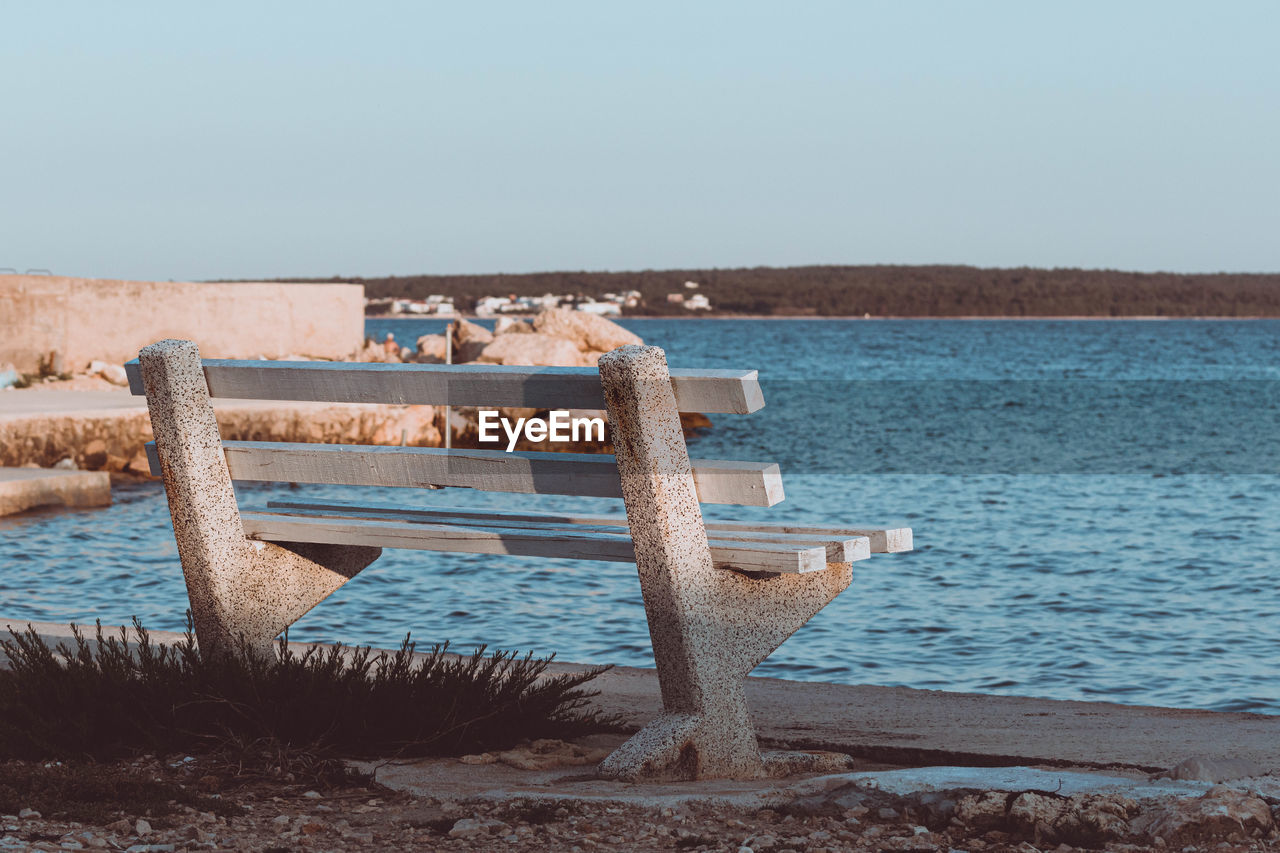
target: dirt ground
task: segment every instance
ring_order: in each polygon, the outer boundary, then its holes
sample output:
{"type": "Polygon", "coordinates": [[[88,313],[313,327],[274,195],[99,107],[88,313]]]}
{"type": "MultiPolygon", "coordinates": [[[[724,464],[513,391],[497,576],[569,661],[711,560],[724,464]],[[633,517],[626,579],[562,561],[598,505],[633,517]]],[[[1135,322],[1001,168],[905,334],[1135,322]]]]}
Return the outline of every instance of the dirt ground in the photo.
{"type": "MultiPolygon", "coordinates": [[[[108,766],[78,767],[10,762],[0,769],[0,850],[243,851],[329,850],[336,851],[426,850],[481,851],[728,851],[732,853],[800,851],[1049,851],[1096,850],[1269,851],[1278,842],[1273,822],[1265,830],[1242,822],[1188,830],[1188,837],[1060,840],[1049,826],[999,818],[978,820],[982,793],[969,792],[970,799],[918,798],[870,794],[848,808],[847,794],[805,799],[774,808],[755,808],[723,802],[642,805],[604,800],[556,801],[517,797],[498,801],[446,795],[415,796],[390,790],[368,779],[297,759],[272,767],[252,769],[223,758],[148,758],[108,766]]],[[[1146,803],[1141,810],[1162,809],[1162,803],[1146,803]]]]}

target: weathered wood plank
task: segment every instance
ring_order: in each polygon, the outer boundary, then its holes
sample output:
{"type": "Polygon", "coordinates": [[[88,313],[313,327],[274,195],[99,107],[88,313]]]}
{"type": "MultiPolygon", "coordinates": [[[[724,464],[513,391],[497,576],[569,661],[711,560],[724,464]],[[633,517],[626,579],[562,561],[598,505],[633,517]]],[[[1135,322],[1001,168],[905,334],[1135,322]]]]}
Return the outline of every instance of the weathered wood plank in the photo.
{"type": "MultiPolygon", "coordinates": [[[[338,511],[366,509],[411,517],[415,515],[464,518],[504,517],[510,519],[518,518],[536,521],[594,525],[627,525],[626,515],[614,514],[584,515],[524,511],[512,513],[476,508],[446,508],[418,509],[372,503],[332,501],[291,500],[269,502],[273,507],[338,511]]],[[[718,535],[732,533],[791,534],[818,537],[865,537],[869,539],[872,553],[898,553],[912,550],[912,528],[853,525],[846,527],[824,527],[772,522],[730,522],[705,519],[706,527],[718,535]]]]}
{"type": "MultiPolygon", "coordinates": [[[[629,537],[630,533],[625,517],[614,516],[578,517],[568,523],[553,516],[541,517],[493,510],[460,511],[354,505],[319,505],[302,501],[268,501],[268,510],[290,510],[295,513],[318,516],[380,519],[399,519],[428,523],[521,528],[589,531],[629,537]]],[[[866,537],[831,537],[752,531],[726,531],[714,533],[713,539],[723,542],[736,541],[825,548],[827,563],[856,562],[870,557],[870,540],[866,537]]]]}
{"type": "MultiPolygon", "coordinates": [[[[284,514],[245,511],[240,516],[247,536],[268,541],[366,545],[439,551],[635,562],[631,538],[624,532],[603,532],[592,529],[513,527],[461,524],[442,524],[378,518],[284,514]]],[[[711,545],[713,561],[721,568],[778,573],[800,573],[824,570],[827,565],[827,554],[823,546],[785,545],[776,543],[716,542],[711,545]]]]}
{"type": "MultiPolygon", "coordinates": [[[[207,359],[202,360],[210,397],[304,401],[502,407],[529,407],[543,409],[605,409],[598,370],[588,367],[524,367],[474,364],[452,365],[263,361],[207,359]]],[[[756,370],[671,370],[671,382],[680,411],[747,414],[763,407],[764,401],[756,370]]],[[[133,394],[144,394],[136,359],[125,365],[133,394]]]]}
{"type": "MultiPolygon", "coordinates": [[[[488,491],[570,495],[617,498],[621,496],[620,476],[611,454],[580,454],[381,446],[227,441],[223,445],[232,480],[296,482],[347,485],[420,488],[431,485],[473,488],[488,491]]],[[[725,460],[693,460],[693,472],[700,502],[770,507],[784,499],[780,471],[776,464],[725,460]]],[[[159,475],[159,460],[149,446],[152,472],[159,475]]]]}
{"type": "Polygon", "coordinates": [[[838,527],[816,526],[787,523],[758,524],[753,522],[732,522],[708,521],[708,530],[723,531],[756,530],[766,529],[783,533],[825,536],[867,536],[870,540],[872,553],[899,553],[913,550],[913,529],[906,527],[844,526],[838,527]]]}

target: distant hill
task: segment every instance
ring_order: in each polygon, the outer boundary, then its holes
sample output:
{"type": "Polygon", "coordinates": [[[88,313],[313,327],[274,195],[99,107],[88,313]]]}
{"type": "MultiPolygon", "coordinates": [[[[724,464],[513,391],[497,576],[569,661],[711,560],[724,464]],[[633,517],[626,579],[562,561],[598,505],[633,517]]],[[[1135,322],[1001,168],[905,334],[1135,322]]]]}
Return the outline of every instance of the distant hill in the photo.
{"type": "Polygon", "coordinates": [[[607,292],[638,290],[644,295],[640,307],[626,312],[633,315],[689,315],[681,305],[667,302],[667,293],[701,293],[711,301],[715,314],[802,316],[1058,316],[1171,316],[1280,317],[1280,274],[1215,273],[1211,274],[1140,273],[1105,270],[880,265],[602,272],[562,272],[480,275],[426,275],[380,278],[340,278],[366,285],[366,296],[423,298],[435,293],[451,296],[462,311],[470,311],[476,298],[488,295],[580,294],[595,297],[607,292]],[[686,280],[700,283],[696,291],[684,289],[686,280]]]}

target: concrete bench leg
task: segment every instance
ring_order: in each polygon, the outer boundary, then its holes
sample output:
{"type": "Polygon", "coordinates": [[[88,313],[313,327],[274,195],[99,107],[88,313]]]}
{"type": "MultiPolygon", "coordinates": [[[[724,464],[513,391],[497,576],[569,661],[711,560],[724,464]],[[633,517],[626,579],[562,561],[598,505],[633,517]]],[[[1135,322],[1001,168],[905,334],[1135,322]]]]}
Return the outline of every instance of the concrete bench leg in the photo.
{"type": "Polygon", "coordinates": [[[664,353],[656,347],[625,346],[601,357],[599,364],[664,704],[664,712],[605,760],[600,772],[622,779],[688,779],[722,777],[756,777],[799,767],[796,761],[783,755],[762,758],[744,695],[744,679],[750,671],[851,582],[851,564],[831,564],[826,571],[802,575],[750,577],[713,566],[664,353]]]}
{"type": "Polygon", "coordinates": [[[190,341],[165,340],[142,349],[139,359],[154,435],[199,645],[203,653],[212,654],[243,642],[260,654],[270,654],[276,636],[380,555],[382,549],[358,546],[269,543],[249,540],[245,537],[197,347],[190,341]]]}

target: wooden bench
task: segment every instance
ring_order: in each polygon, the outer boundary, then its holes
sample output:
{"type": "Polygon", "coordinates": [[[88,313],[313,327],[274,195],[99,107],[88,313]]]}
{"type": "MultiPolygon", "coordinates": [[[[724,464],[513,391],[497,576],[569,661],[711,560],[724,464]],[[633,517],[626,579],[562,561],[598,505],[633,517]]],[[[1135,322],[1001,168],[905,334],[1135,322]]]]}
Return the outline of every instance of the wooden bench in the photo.
{"type": "Polygon", "coordinates": [[[699,502],[771,507],[784,498],[777,464],[689,459],[678,412],[749,413],[764,406],[755,371],[669,370],[662,349],[624,346],[600,358],[599,369],[575,368],[202,360],[194,343],[169,339],[146,347],[127,368],[133,393],[146,395],[153,427],[152,468],[164,481],[200,648],[209,653],[241,641],[268,654],[277,635],[379,556],[382,547],[636,562],[665,710],[600,765],[604,774],[624,778],[751,777],[791,765],[772,754],[762,757],[745,701],[744,682],[748,673],[851,582],[853,564],[872,554],[911,550],[910,529],[703,521],[699,502]],[[221,441],[210,397],[338,402],[607,410],[616,455],[221,441]],[[624,499],[625,514],[583,515],[313,501],[271,502],[265,510],[243,511],[237,506],[232,480],[408,487],[441,486],[624,499]]]}

